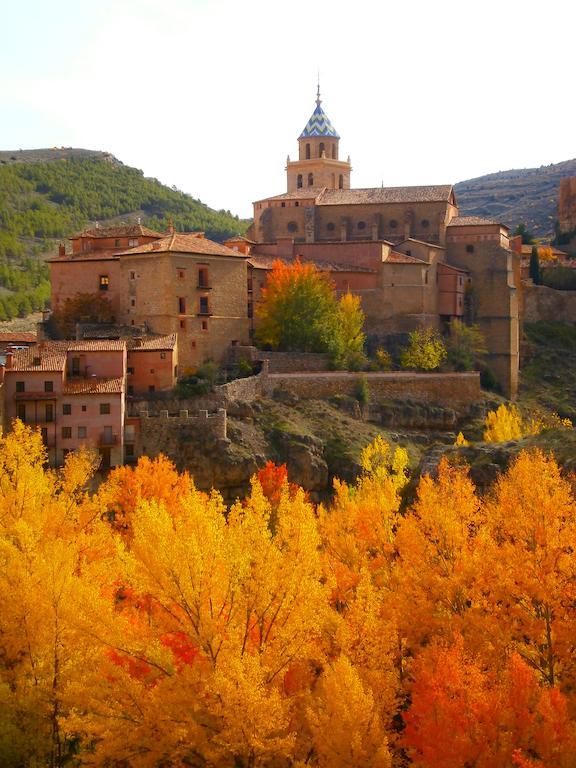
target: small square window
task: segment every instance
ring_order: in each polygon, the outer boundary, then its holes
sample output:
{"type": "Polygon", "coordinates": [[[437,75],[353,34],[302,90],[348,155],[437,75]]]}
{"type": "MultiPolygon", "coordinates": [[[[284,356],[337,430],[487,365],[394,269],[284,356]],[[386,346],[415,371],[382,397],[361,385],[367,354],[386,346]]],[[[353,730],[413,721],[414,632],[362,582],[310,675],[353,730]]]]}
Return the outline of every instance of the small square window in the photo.
{"type": "Polygon", "coordinates": [[[166,359],[166,353],[164,352],[160,352],[160,359],[166,359]]]}
{"type": "Polygon", "coordinates": [[[136,303],[136,300],[135,299],[131,299],[131,306],[134,307],[136,303]]]}
{"type": "Polygon", "coordinates": [[[99,280],[99,289],[102,291],[108,291],[109,287],[109,276],[107,275],[100,275],[99,280]]]}
{"type": "Polygon", "coordinates": [[[127,369],[128,376],[129,375],[133,375],[134,373],[134,368],[129,366],[127,369]]]}
{"type": "Polygon", "coordinates": [[[62,438],[65,439],[71,439],[72,437],[72,428],[70,427],[62,427],[62,438]]]}
{"type": "Polygon", "coordinates": [[[467,245],[466,246],[466,252],[469,253],[474,253],[474,245],[470,244],[469,244],[467,245]]]}
{"type": "Polygon", "coordinates": [[[181,269],[178,269],[178,278],[180,279],[184,279],[185,277],[185,270],[181,269]]]}
{"type": "Polygon", "coordinates": [[[53,392],[53,381],[45,381],[44,384],[44,391],[47,392],[53,392]]]}
{"type": "Polygon", "coordinates": [[[71,415],[72,411],[72,408],[70,403],[64,403],[62,406],[62,411],[63,415],[71,415]]]}
{"type": "Polygon", "coordinates": [[[78,426],[77,432],[79,440],[80,439],[85,439],[87,435],[87,430],[86,426],[78,426]]]}
{"type": "Polygon", "coordinates": [[[153,368],[151,369],[150,370],[150,374],[154,374],[155,373],[155,369],[153,368]]]}
{"type": "Polygon", "coordinates": [[[16,392],[24,392],[25,390],[25,382],[23,381],[16,381],[16,388],[15,386],[16,392]]]}
{"type": "Polygon", "coordinates": [[[110,407],[110,403],[102,403],[100,404],[100,408],[99,410],[101,415],[106,414],[110,414],[111,410],[110,407]]]}
{"type": "Polygon", "coordinates": [[[81,408],[82,412],[86,412],[87,408],[87,406],[86,405],[82,405],[81,408]]]}
{"type": "Polygon", "coordinates": [[[207,331],[208,329],[208,322],[207,320],[203,320],[201,324],[202,331],[207,331]]]}

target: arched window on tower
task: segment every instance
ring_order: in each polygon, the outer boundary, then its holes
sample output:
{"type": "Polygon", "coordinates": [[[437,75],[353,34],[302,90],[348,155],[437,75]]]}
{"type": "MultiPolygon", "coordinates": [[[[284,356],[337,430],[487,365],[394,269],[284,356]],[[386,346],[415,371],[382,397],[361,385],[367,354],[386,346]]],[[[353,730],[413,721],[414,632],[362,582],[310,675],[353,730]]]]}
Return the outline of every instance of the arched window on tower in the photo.
{"type": "Polygon", "coordinates": [[[319,157],[321,158],[325,152],[325,145],[322,141],[319,145],[319,157]]]}
{"type": "Polygon", "coordinates": [[[336,159],[336,144],[333,144],[332,147],[332,159],[336,159]]]}
{"type": "Polygon", "coordinates": [[[298,174],[297,179],[297,188],[302,188],[303,184],[303,179],[302,174],[298,174]]]}
{"type": "Polygon", "coordinates": [[[313,175],[314,174],[310,173],[308,175],[308,185],[309,187],[313,186],[313,175]]]}
{"type": "Polygon", "coordinates": [[[339,189],[343,189],[344,187],[344,179],[342,174],[340,174],[339,177],[339,189]]]}
{"type": "Polygon", "coordinates": [[[310,145],[308,142],[306,145],[305,151],[306,159],[310,159],[311,155],[310,154],[310,145]]]}

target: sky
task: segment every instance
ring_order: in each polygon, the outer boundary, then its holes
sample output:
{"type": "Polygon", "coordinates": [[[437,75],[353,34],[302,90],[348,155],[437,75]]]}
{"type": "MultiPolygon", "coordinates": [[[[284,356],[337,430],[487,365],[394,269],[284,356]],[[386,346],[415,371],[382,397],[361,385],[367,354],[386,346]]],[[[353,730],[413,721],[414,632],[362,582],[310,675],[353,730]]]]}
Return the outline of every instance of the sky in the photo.
{"type": "Polygon", "coordinates": [[[352,187],[453,183],[500,170],[547,165],[576,157],[573,51],[569,40],[576,21],[576,4],[567,0],[458,0],[401,0],[332,0],[328,2],[259,0],[0,0],[0,150],[69,146],[109,151],[123,162],[214,207],[251,217],[252,201],[286,191],[285,157],[297,158],[297,139],[314,108],[319,71],[323,107],[340,135],[340,158],[352,157],[352,187]]]}

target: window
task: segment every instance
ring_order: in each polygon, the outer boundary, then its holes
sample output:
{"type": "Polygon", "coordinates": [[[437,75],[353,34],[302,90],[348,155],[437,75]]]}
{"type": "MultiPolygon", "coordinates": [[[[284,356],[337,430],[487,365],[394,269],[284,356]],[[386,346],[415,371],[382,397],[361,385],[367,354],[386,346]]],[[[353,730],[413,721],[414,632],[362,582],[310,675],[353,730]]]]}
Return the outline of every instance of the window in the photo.
{"type": "Polygon", "coordinates": [[[339,176],[339,189],[343,189],[344,185],[344,181],[343,176],[341,173],[339,176]]]}
{"type": "Polygon", "coordinates": [[[336,146],[334,143],[332,146],[332,159],[336,159],[336,146]]]}
{"type": "Polygon", "coordinates": [[[325,153],[325,145],[322,141],[319,145],[319,157],[322,157],[325,153]]]}
{"type": "Polygon", "coordinates": [[[286,207],[286,203],[285,202],[281,202],[281,207],[284,207],[282,208],[286,207]]]}
{"type": "Polygon", "coordinates": [[[136,272],[134,271],[130,271],[130,280],[135,280],[136,278],[136,272]]]}
{"type": "Polygon", "coordinates": [[[77,435],[79,439],[85,439],[87,435],[87,430],[86,426],[78,426],[77,431],[77,435]]]}
{"type": "Polygon", "coordinates": [[[120,247],[120,239],[115,239],[115,246],[116,248],[120,247]]]}
{"type": "Polygon", "coordinates": [[[421,224],[422,228],[426,229],[428,228],[430,223],[429,220],[425,219],[424,218],[421,222],[421,224]]]}
{"type": "Polygon", "coordinates": [[[153,385],[149,385],[148,388],[148,392],[153,393],[151,392],[155,392],[155,386],[153,385]]]}
{"type": "Polygon", "coordinates": [[[86,412],[87,408],[87,406],[86,405],[82,405],[81,408],[82,412],[86,412]]]}
{"type": "Polygon", "coordinates": [[[24,392],[25,390],[25,382],[23,381],[16,381],[16,386],[15,391],[18,392],[24,392]]]}
{"type": "Polygon", "coordinates": [[[150,370],[150,374],[154,374],[155,373],[155,369],[153,368],[151,369],[150,370]]]}
{"type": "Polygon", "coordinates": [[[99,411],[101,415],[108,414],[110,414],[111,410],[110,407],[110,403],[101,403],[100,406],[99,411]]]}
{"type": "Polygon", "coordinates": [[[72,437],[72,428],[70,427],[62,427],[62,432],[61,430],[62,438],[65,439],[71,439],[72,437]]]}
{"type": "Polygon", "coordinates": [[[62,411],[63,415],[71,415],[72,411],[72,409],[71,404],[65,402],[62,406],[62,411]]]}
{"type": "Polygon", "coordinates": [[[179,325],[180,329],[185,330],[186,326],[186,324],[185,320],[180,320],[179,325]]]}
{"type": "Polygon", "coordinates": [[[365,229],[366,225],[367,224],[363,221],[359,221],[357,224],[357,226],[358,230],[362,230],[365,229]]]}
{"type": "Polygon", "coordinates": [[[391,229],[396,229],[398,225],[398,223],[396,220],[392,219],[391,221],[390,219],[389,225],[391,229]]]}
{"type": "Polygon", "coordinates": [[[79,376],[80,374],[80,358],[76,357],[73,357],[71,363],[71,375],[74,376],[79,376]]]}
{"type": "Polygon", "coordinates": [[[299,203],[297,200],[294,205],[296,206],[294,207],[299,207],[299,203]]]}
{"type": "Polygon", "coordinates": [[[209,297],[201,296],[199,300],[199,313],[205,315],[205,314],[209,314],[209,305],[208,298],[209,297]]]}
{"type": "Polygon", "coordinates": [[[178,300],[178,310],[180,314],[185,314],[186,310],[186,299],[183,297],[179,297],[178,300]]]}
{"type": "Polygon", "coordinates": [[[125,447],[125,456],[128,457],[133,457],[134,455],[134,445],[132,444],[126,444],[125,447]]]}
{"type": "MultiPolygon", "coordinates": [[[[208,321],[204,320],[203,320],[201,324],[201,327],[202,331],[207,331],[208,329],[208,321]]],[[[195,347],[195,342],[193,342],[193,346],[195,347]]]]}
{"type": "Polygon", "coordinates": [[[328,231],[332,232],[333,231],[335,230],[335,225],[333,222],[329,222],[326,227],[328,231]]]}
{"type": "Polygon", "coordinates": [[[99,287],[100,291],[108,291],[109,285],[109,276],[107,275],[100,275],[99,278],[99,287]]]}
{"type": "Polygon", "coordinates": [[[178,280],[179,278],[181,280],[185,278],[185,270],[183,269],[178,269],[177,273],[178,275],[178,280]]]}
{"type": "Polygon", "coordinates": [[[26,421],[26,405],[21,403],[17,405],[17,418],[24,422],[26,421]]]}
{"type": "Polygon", "coordinates": [[[297,222],[292,221],[287,224],[287,231],[293,233],[298,231],[298,226],[297,222]]]}
{"type": "Polygon", "coordinates": [[[131,299],[131,306],[134,307],[136,303],[136,300],[135,299],[131,299]]]}
{"type": "Polygon", "coordinates": [[[166,352],[162,351],[160,353],[160,359],[166,359],[166,352]]]}
{"type": "Polygon", "coordinates": [[[306,159],[310,159],[311,154],[310,153],[310,145],[311,144],[307,143],[305,149],[305,153],[306,159]]]}
{"type": "MultiPolygon", "coordinates": [[[[191,342],[191,347],[192,349],[196,349],[196,342],[197,341],[193,340],[191,342]]],[[[203,321],[203,325],[204,323],[206,321],[203,321]]]]}
{"type": "Polygon", "coordinates": [[[466,247],[466,252],[469,253],[474,253],[474,245],[470,244],[467,244],[466,247]]]}
{"type": "Polygon", "coordinates": [[[310,172],[308,175],[308,185],[309,187],[313,186],[314,181],[312,172],[311,174],[310,172]]]}
{"type": "Polygon", "coordinates": [[[53,381],[44,381],[44,392],[53,392],[53,381]]]}
{"type": "Polygon", "coordinates": [[[137,238],[135,239],[129,239],[128,243],[129,247],[133,247],[138,245],[138,240],[137,238]]]}
{"type": "Polygon", "coordinates": [[[208,268],[204,267],[200,267],[198,271],[198,286],[201,288],[209,288],[209,279],[208,268]]]}
{"type": "Polygon", "coordinates": [[[302,174],[298,174],[297,179],[297,187],[298,189],[302,188],[303,184],[303,179],[302,174]]]}

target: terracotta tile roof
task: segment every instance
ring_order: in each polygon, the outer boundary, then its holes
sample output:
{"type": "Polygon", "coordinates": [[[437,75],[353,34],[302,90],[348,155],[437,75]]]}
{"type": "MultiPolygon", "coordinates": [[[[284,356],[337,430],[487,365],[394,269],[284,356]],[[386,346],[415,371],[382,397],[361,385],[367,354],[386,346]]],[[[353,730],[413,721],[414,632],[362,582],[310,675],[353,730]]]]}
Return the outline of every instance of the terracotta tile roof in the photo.
{"type": "Polygon", "coordinates": [[[261,199],[253,202],[262,202],[270,200],[308,199],[315,200],[327,187],[308,187],[299,189],[292,192],[283,193],[278,195],[261,199]]]}
{"type": "Polygon", "coordinates": [[[404,243],[408,243],[413,242],[419,244],[425,245],[428,247],[433,248],[444,251],[446,247],[433,243],[432,243],[415,238],[407,238],[399,243],[398,245],[403,245],[404,243]]]}
{"type": "Polygon", "coordinates": [[[91,377],[84,379],[68,379],[65,384],[63,391],[64,395],[93,394],[121,394],[123,391],[123,378],[104,378],[91,377]]]}
{"type": "Polygon", "coordinates": [[[377,204],[421,202],[442,202],[449,201],[453,193],[453,185],[431,185],[429,186],[385,187],[343,190],[337,189],[325,189],[317,199],[317,205],[377,204]]]}
{"type": "Polygon", "coordinates": [[[495,220],[474,216],[459,216],[454,218],[449,222],[448,226],[484,226],[488,225],[492,226],[495,225],[507,228],[506,226],[495,220]]]}
{"type": "Polygon", "coordinates": [[[251,240],[245,237],[246,236],[237,235],[232,237],[227,238],[226,242],[244,242],[250,244],[256,244],[256,241],[251,240]]]}
{"type": "Polygon", "coordinates": [[[6,369],[6,373],[13,371],[63,371],[66,363],[66,358],[67,342],[44,342],[41,347],[37,345],[32,346],[14,353],[11,368],[6,369]]]}
{"type": "Polygon", "coordinates": [[[127,340],[127,346],[130,351],[147,350],[171,350],[175,348],[177,339],[176,334],[168,334],[170,335],[158,336],[148,336],[140,338],[132,338],[127,340]]]}
{"type": "Polygon", "coordinates": [[[72,253],[68,253],[62,256],[58,256],[47,260],[49,263],[66,262],[104,261],[105,260],[118,260],[118,253],[120,249],[103,249],[101,250],[95,250],[74,254],[72,253]]]}
{"type": "Polygon", "coordinates": [[[154,253],[185,253],[205,255],[225,256],[239,258],[247,258],[246,255],[203,237],[199,237],[193,233],[173,233],[154,242],[135,247],[120,253],[119,256],[124,256],[154,253]]]}
{"type": "Polygon", "coordinates": [[[34,343],[37,341],[37,337],[36,333],[26,332],[0,332],[0,344],[11,343],[16,343],[20,342],[27,343],[34,343]]]}
{"type": "Polygon", "coordinates": [[[452,271],[465,274],[469,274],[469,270],[462,268],[443,262],[438,262],[438,269],[440,272],[444,270],[452,271]]]}
{"type": "Polygon", "coordinates": [[[84,339],[78,341],[68,342],[68,350],[72,352],[91,351],[120,351],[126,348],[126,341],[122,339],[84,339]]]}
{"type": "Polygon", "coordinates": [[[396,251],[391,251],[387,259],[382,263],[384,264],[388,263],[401,264],[428,264],[428,262],[413,256],[403,253],[396,251]]]}
{"type": "Polygon", "coordinates": [[[258,269],[271,270],[275,261],[281,261],[288,264],[292,264],[298,259],[304,264],[314,264],[320,271],[339,272],[350,272],[375,273],[377,270],[355,264],[338,263],[314,259],[302,256],[286,257],[282,257],[262,255],[251,255],[247,263],[258,269]]]}
{"type": "Polygon", "coordinates": [[[79,233],[73,235],[68,239],[91,238],[131,237],[136,237],[140,236],[161,238],[165,236],[165,233],[160,233],[150,229],[140,224],[123,225],[108,227],[96,227],[87,229],[79,233]]]}

